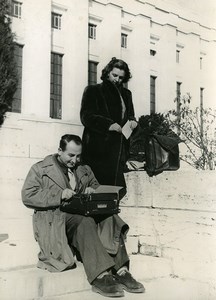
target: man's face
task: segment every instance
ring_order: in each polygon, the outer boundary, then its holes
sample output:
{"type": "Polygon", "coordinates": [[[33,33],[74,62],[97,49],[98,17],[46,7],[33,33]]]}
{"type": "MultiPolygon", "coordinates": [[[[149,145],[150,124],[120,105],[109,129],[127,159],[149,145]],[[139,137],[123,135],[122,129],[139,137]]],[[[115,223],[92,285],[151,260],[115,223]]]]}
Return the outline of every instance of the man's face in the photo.
{"type": "Polygon", "coordinates": [[[111,70],[108,76],[108,80],[115,84],[115,85],[119,86],[122,82],[125,76],[125,71],[118,68],[113,68],[112,71],[111,70]]]}
{"type": "Polygon", "coordinates": [[[74,141],[70,141],[67,145],[65,150],[63,151],[60,147],[58,151],[59,157],[59,159],[66,167],[71,168],[75,168],[75,167],[80,161],[81,153],[82,149],[82,145],[77,145],[74,141]]]}

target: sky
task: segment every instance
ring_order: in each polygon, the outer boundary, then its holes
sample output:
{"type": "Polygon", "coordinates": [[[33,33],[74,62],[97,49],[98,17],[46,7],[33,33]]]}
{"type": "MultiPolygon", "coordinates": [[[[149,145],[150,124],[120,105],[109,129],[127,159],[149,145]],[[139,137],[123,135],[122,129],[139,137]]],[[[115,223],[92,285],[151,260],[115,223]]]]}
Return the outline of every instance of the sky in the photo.
{"type": "Polygon", "coordinates": [[[191,19],[208,27],[212,27],[216,29],[216,0],[146,0],[146,2],[147,2],[167,10],[179,14],[184,17],[187,18],[191,19]],[[182,12],[182,7],[184,10],[184,12],[182,12]],[[181,8],[181,13],[179,13],[179,12],[181,8]]]}

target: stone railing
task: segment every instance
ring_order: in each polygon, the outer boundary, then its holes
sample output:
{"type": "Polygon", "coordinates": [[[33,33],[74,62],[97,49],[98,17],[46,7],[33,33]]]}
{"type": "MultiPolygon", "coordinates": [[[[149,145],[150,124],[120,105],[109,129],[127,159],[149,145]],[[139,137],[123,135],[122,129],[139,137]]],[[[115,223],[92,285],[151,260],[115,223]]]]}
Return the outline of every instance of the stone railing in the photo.
{"type": "Polygon", "coordinates": [[[141,207],[146,207],[191,210],[212,211],[216,211],[216,171],[181,170],[175,171],[165,172],[153,177],[149,177],[146,172],[142,171],[138,172],[132,172],[125,174],[126,178],[128,190],[128,196],[122,201],[122,206],[141,207]]]}

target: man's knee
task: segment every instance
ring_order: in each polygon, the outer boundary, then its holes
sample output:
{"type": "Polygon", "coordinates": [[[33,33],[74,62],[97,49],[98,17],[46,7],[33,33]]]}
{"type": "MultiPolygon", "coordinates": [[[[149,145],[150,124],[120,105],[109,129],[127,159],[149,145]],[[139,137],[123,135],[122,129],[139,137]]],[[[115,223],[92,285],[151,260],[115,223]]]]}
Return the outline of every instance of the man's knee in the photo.
{"type": "Polygon", "coordinates": [[[96,231],[97,226],[94,219],[91,217],[83,217],[83,218],[78,226],[77,231],[84,231],[86,232],[91,231],[95,229],[96,231]]]}

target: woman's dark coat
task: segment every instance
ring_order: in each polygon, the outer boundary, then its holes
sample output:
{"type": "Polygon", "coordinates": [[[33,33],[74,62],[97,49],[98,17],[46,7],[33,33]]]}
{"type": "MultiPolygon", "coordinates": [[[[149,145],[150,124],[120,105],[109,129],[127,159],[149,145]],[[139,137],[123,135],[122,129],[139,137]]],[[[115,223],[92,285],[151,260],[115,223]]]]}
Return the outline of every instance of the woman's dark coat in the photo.
{"type": "Polygon", "coordinates": [[[114,131],[109,131],[109,127],[114,123],[118,123],[122,127],[129,120],[134,120],[134,111],[131,92],[127,88],[120,87],[118,91],[114,84],[109,81],[105,81],[100,84],[89,86],[85,89],[82,100],[80,117],[81,115],[81,121],[84,126],[83,139],[83,161],[91,167],[96,177],[100,184],[116,185],[125,186],[123,171],[128,149],[128,142],[121,133],[114,131]],[[122,119],[122,105],[119,90],[126,108],[125,116],[122,119]]]}

